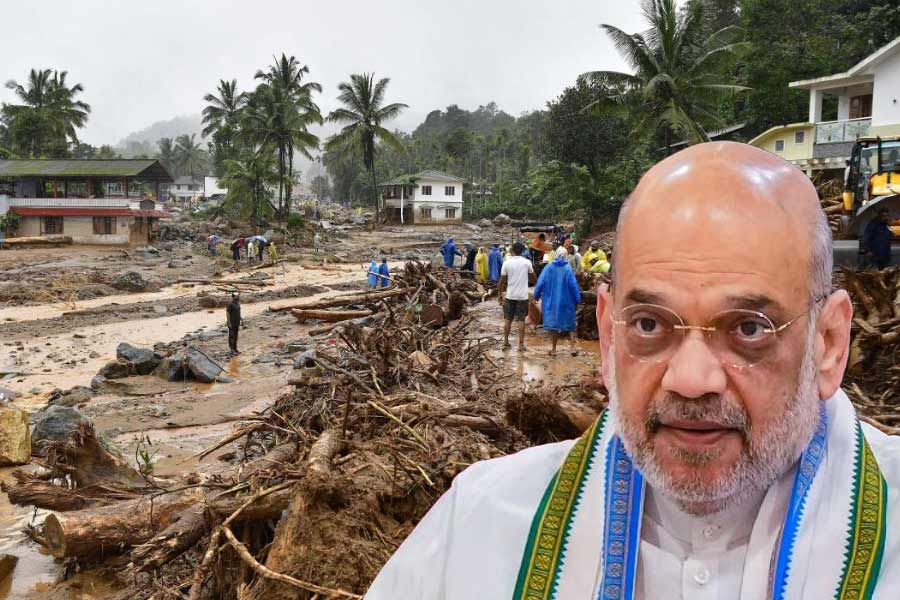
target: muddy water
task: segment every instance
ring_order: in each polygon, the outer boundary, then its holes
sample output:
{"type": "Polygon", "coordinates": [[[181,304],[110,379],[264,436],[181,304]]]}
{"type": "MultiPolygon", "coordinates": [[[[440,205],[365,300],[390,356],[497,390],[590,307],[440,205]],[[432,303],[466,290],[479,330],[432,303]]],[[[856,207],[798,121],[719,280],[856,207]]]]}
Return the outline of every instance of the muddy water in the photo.
{"type": "MultiPolygon", "coordinates": [[[[36,511],[10,505],[5,494],[0,494],[0,552],[17,556],[19,560],[12,577],[6,579],[0,586],[0,596],[1,600],[24,598],[43,584],[53,583],[57,570],[53,557],[38,552],[37,546],[29,542],[21,530],[29,523],[41,523],[47,511],[36,511]]],[[[0,469],[0,479],[7,484],[14,481],[11,475],[12,469],[0,469]]]]}

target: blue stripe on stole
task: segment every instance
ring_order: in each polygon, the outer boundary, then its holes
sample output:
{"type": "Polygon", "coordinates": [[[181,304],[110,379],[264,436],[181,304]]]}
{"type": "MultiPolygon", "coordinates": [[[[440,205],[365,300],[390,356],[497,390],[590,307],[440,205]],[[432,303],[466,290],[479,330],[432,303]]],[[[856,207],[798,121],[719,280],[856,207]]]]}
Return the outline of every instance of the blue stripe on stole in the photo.
{"type": "Polygon", "coordinates": [[[826,451],[827,437],[827,415],[823,403],[817,428],[809,444],[801,456],[793,484],[788,509],[786,513],[776,557],[771,596],[772,600],[784,600],[794,547],[806,504],[808,492],[826,451]]]}
{"type": "Polygon", "coordinates": [[[606,490],[604,502],[605,515],[603,555],[603,576],[597,596],[598,600],[629,600],[633,597],[643,508],[643,476],[633,466],[618,436],[613,436],[607,449],[605,472],[606,490]]]}

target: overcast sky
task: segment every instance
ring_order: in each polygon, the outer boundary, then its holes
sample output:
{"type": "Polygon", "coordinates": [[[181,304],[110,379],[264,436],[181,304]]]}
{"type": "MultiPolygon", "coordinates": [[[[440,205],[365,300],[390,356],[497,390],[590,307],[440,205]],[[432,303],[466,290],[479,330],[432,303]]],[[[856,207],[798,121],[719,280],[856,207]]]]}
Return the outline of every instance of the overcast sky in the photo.
{"type": "MultiPolygon", "coordinates": [[[[608,22],[630,32],[642,29],[637,0],[332,0],[323,2],[258,0],[194,0],[139,2],[131,0],[43,0],[39,2],[3,2],[3,30],[0,36],[0,81],[25,81],[30,67],[68,69],[70,82],[81,82],[93,113],[81,137],[91,144],[113,143],[155,122],[202,111],[204,94],[214,90],[219,78],[236,78],[241,89],[253,86],[253,72],[271,63],[273,54],[285,52],[311,67],[310,78],[325,88],[317,100],[324,113],[335,107],[336,85],[351,73],[369,71],[392,78],[387,100],[407,103],[411,109],[389,126],[411,131],[429,111],[455,103],[469,110],[493,100],[511,115],[542,107],[585,70],[622,68],[623,64],[597,25],[608,22]]],[[[3,87],[0,100],[12,101],[12,94],[3,87]]]]}

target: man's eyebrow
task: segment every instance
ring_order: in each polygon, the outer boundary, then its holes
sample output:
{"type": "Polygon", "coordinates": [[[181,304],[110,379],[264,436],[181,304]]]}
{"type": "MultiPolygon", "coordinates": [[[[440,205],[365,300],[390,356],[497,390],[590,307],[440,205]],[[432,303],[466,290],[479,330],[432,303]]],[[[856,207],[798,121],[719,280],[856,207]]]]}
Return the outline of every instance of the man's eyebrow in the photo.
{"type": "Polygon", "coordinates": [[[624,299],[629,304],[633,303],[638,304],[664,304],[665,298],[660,294],[649,290],[638,288],[634,288],[627,293],[624,299]]]}
{"type": "Polygon", "coordinates": [[[738,296],[728,296],[725,303],[732,308],[757,311],[762,311],[766,309],[772,308],[779,311],[783,311],[782,305],[774,299],[764,294],[750,294],[738,296]]]}

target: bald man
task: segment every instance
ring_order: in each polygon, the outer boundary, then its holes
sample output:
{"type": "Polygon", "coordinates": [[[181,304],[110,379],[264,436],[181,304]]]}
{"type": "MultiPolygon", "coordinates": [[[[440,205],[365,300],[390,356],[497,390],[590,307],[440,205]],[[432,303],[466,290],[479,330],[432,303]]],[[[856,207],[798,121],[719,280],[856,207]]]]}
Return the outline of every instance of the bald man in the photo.
{"type": "Polygon", "coordinates": [[[729,142],[696,145],[662,161],[645,174],[619,216],[612,286],[597,296],[602,371],[610,396],[610,407],[580,439],[543,446],[472,466],[461,474],[386,565],[365,597],[370,600],[420,600],[769,599],[896,599],[900,594],[900,438],[886,436],[860,421],[840,385],[847,364],[852,306],[845,291],[831,289],[831,235],[813,187],[803,173],[774,155],[749,146],[729,142]]]}

